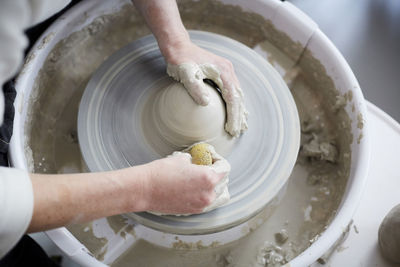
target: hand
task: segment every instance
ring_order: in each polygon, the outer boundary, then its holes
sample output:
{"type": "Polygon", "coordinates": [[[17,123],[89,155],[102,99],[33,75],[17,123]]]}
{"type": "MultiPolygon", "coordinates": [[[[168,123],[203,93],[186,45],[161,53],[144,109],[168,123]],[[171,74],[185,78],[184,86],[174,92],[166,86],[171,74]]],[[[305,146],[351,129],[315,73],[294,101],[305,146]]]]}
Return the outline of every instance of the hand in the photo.
{"type": "Polygon", "coordinates": [[[207,105],[209,102],[209,97],[206,86],[203,80],[208,79],[212,80],[220,89],[224,100],[226,104],[227,116],[227,121],[225,125],[225,130],[233,136],[237,137],[247,129],[247,117],[248,113],[244,105],[244,99],[242,91],[231,62],[226,59],[211,53],[194,44],[189,40],[181,42],[177,42],[166,48],[161,46],[163,53],[168,64],[167,69],[167,73],[176,80],[183,83],[188,92],[199,105],[207,105]]]}
{"type": "MultiPolygon", "coordinates": [[[[210,153],[212,161],[212,165],[210,166],[216,173],[220,173],[225,174],[223,178],[217,184],[214,189],[216,196],[215,200],[202,211],[207,212],[217,208],[227,203],[230,199],[230,195],[228,190],[229,174],[231,168],[229,162],[216,152],[213,146],[204,143],[207,147],[207,151],[210,153]]],[[[184,152],[190,152],[192,148],[200,143],[197,143],[184,150],[184,152]]]]}
{"type": "MultiPolygon", "coordinates": [[[[165,214],[192,214],[204,212],[204,208],[210,205],[216,198],[215,186],[226,176],[226,173],[220,172],[219,174],[211,168],[207,166],[192,165],[190,153],[175,152],[172,156],[162,159],[154,161],[148,164],[149,172],[149,176],[145,184],[144,192],[147,192],[147,205],[146,210],[153,211],[165,214]]],[[[221,168],[216,170],[221,171],[221,168]]]]}

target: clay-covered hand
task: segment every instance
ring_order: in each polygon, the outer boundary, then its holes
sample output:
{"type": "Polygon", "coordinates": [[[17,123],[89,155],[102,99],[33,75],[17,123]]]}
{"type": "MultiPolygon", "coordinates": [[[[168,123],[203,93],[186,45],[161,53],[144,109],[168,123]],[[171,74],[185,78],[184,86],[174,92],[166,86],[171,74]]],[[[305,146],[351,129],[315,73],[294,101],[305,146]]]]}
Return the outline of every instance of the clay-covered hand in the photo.
{"type": "Polygon", "coordinates": [[[209,102],[209,97],[204,80],[209,79],[215,83],[221,91],[222,97],[226,103],[227,119],[225,126],[225,130],[232,136],[237,137],[247,129],[247,117],[248,113],[244,105],[244,97],[237,77],[234,70],[232,63],[228,60],[205,50],[192,43],[190,40],[176,44],[168,49],[168,53],[164,53],[167,63],[167,73],[176,80],[183,83],[183,84],[197,104],[206,106],[209,102]]]}
{"type": "Polygon", "coordinates": [[[192,163],[199,164],[206,164],[209,162],[209,167],[219,174],[225,174],[223,179],[216,185],[214,189],[216,196],[215,200],[202,211],[205,212],[210,211],[223,205],[227,203],[230,199],[230,195],[228,190],[229,174],[231,168],[229,162],[215,151],[215,149],[212,145],[202,142],[194,144],[183,151],[188,152],[192,155],[192,163]]]}
{"type": "Polygon", "coordinates": [[[182,82],[190,94],[197,103],[201,105],[208,105],[209,97],[203,83],[203,79],[211,79],[217,84],[221,91],[222,95],[227,107],[227,121],[225,127],[226,131],[233,136],[238,136],[247,129],[247,112],[244,106],[243,95],[240,85],[230,61],[209,52],[192,43],[188,34],[181,20],[178,8],[175,0],[132,0],[136,7],[139,9],[157,40],[161,51],[168,64],[167,73],[177,80],[182,82]]]}
{"type": "Polygon", "coordinates": [[[220,168],[211,168],[207,166],[200,166],[191,163],[191,155],[187,153],[175,152],[174,154],[166,158],[154,161],[148,164],[149,174],[149,178],[145,181],[144,190],[147,194],[146,198],[148,199],[146,210],[152,211],[163,214],[191,214],[202,213],[206,207],[213,203],[216,198],[217,194],[215,190],[216,185],[225,178],[226,173],[222,172],[217,172],[220,168]]]}

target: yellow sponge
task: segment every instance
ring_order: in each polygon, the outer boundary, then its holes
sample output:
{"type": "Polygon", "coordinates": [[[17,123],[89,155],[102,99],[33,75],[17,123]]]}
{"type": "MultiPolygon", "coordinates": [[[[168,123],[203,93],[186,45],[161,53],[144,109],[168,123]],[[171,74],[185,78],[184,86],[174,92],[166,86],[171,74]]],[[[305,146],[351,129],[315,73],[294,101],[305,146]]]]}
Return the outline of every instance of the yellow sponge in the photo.
{"type": "Polygon", "coordinates": [[[199,165],[212,165],[212,157],[211,153],[208,148],[209,145],[205,143],[201,143],[194,145],[189,151],[192,157],[192,163],[199,165]]]}

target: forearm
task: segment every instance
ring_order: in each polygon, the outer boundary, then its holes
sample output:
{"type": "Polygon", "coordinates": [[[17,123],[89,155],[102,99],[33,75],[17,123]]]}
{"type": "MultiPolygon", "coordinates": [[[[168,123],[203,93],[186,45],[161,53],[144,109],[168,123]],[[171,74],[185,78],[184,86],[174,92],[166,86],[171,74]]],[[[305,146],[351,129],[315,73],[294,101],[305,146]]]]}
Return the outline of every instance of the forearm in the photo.
{"type": "Polygon", "coordinates": [[[151,31],[152,31],[156,38],[163,56],[168,59],[174,48],[191,40],[182,22],[177,5],[175,0],[132,0],[132,1],[144,17],[151,31]]]}
{"type": "Polygon", "coordinates": [[[98,218],[122,213],[142,211],[146,209],[145,183],[147,174],[145,165],[136,167],[112,172],[63,175],[52,175],[32,174],[31,177],[34,194],[34,208],[32,220],[27,232],[32,232],[50,229],[71,224],[86,222],[98,218]]]}

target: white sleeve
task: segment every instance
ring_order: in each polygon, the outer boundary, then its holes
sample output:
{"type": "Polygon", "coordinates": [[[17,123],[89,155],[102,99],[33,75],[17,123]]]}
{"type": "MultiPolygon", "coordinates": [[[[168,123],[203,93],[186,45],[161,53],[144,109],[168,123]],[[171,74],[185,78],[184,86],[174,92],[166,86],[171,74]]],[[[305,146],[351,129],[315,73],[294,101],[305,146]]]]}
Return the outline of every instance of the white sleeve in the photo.
{"type": "MultiPolygon", "coordinates": [[[[71,0],[0,0],[0,125],[2,124],[4,112],[4,97],[1,89],[5,81],[15,75],[23,61],[24,50],[29,42],[24,34],[24,29],[47,18],[67,5],[71,0]]],[[[0,259],[4,256],[17,242],[25,232],[32,218],[33,206],[33,191],[31,181],[27,172],[15,169],[0,167],[0,259]]]]}
{"type": "Polygon", "coordinates": [[[31,180],[27,172],[12,168],[0,167],[0,259],[13,247],[26,231],[32,218],[33,208],[33,192],[31,180]]]}
{"type": "MultiPolygon", "coordinates": [[[[24,54],[24,50],[28,44],[28,40],[24,34],[24,30],[30,26],[44,20],[63,8],[71,1],[69,0],[0,0],[0,87],[9,79],[14,76],[22,63],[24,54]]],[[[4,111],[4,102],[2,90],[0,90],[0,125],[2,124],[4,111]]]]}

